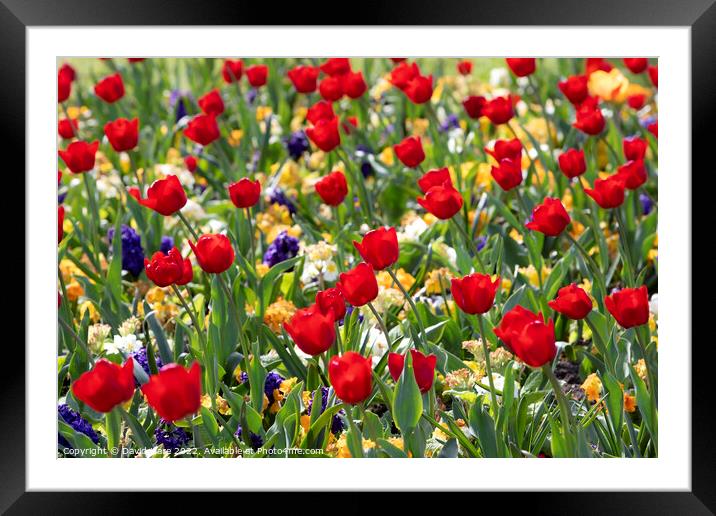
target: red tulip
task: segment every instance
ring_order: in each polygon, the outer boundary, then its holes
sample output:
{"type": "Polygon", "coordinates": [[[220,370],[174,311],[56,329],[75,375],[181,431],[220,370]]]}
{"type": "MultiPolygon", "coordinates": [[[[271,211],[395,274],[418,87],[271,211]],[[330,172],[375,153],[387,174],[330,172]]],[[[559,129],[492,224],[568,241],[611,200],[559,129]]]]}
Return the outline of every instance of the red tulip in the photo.
{"type": "Polygon", "coordinates": [[[637,189],[646,182],[648,178],[644,163],[642,160],[631,160],[618,168],[617,175],[623,179],[624,185],[627,189],[633,190],[637,189]]]}
{"type": "Polygon", "coordinates": [[[77,141],[70,143],[66,150],[59,150],[59,156],[73,173],[80,173],[89,171],[93,169],[95,165],[95,155],[98,148],[99,142],[88,143],[83,141],[77,141]]]}
{"type": "Polygon", "coordinates": [[[658,67],[656,66],[650,66],[649,65],[648,70],[649,77],[654,87],[658,88],[658,67]]]}
{"type": "Polygon", "coordinates": [[[427,172],[418,180],[418,184],[422,192],[426,193],[433,187],[446,185],[452,187],[453,186],[448,167],[442,167],[444,168],[431,170],[427,172]]]}
{"type": "Polygon", "coordinates": [[[422,104],[427,102],[431,99],[433,92],[433,75],[425,76],[418,75],[409,81],[403,90],[407,97],[415,104],[422,104]]]}
{"type": "Polygon", "coordinates": [[[491,171],[491,175],[504,191],[508,191],[516,187],[521,184],[523,178],[521,164],[520,162],[505,158],[500,161],[498,166],[492,166],[491,171]]]}
{"type": "Polygon", "coordinates": [[[333,287],[319,292],[316,294],[315,303],[319,310],[324,314],[331,313],[335,321],[339,321],[342,320],[346,312],[346,302],[339,288],[333,287]]]}
{"type": "Polygon", "coordinates": [[[306,129],[306,134],[311,141],[320,149],[325,152],[329,152],[337,147],[340,143],[340,135],[338,129],[338,118],[335,117],[329,120],[324,119],[317,122],[314,126],[306,129]]]}
{"type": "Polygon", "coordinates": [[[531,221],[526,224],[526,228],[540,232],[548,236],[557,236],[564,230],[571,220],[562,203],[559,198],[545,198],[543,203],[533,208],[531,221]]]}
{"type": "Polygon", "coordinates": [[[584,318],[592,311],[592,300],[584,290],[573,283],[559,289],[556,299],[549,301],[548,305],[554,310],[573,320],[579,320],[584,318]]]}
{"type": "Polygon", "coordinates": [[[498,125],[507,123],[514,115],[513,102],[509,95],[504,97],[497,97],[487,102],[482,110],[482,114],[488,117],[493,124],[498,125]]]}
{"type": "Polygon", "coordinates": [[[420,138],[417,136],[405,137],[400,143],[393,146],[396,155],[401,162],[406,166],[411,168],[416,167],[422,163],[425,158],[425,155],[420,138]]]}
{"type": "Polygon", "coordinates": [[[241,79],[243,71],[243,64],[242,60],[234,60],[226,59],[223,64],[222,69],[222,76],[225,82],[228,84],[239,81],[241,79]]]}
{"type": "Polygon", "coordinates": [[[137,118],[132,119],[131,121],[124,118],[119,119],[106,123],[104,127],[104,132],[113,148],[117,152],[128,151],[133,149],[137,146],[138,140],[138,130],[139,122],[137,118]]]}
{"type": "Polygon", "coordinates": [[[246,75],[249,82],[252,87],[258,88],[266,84],[268,75],[268,66],[261,64],[251,66],[246,69],[246,75]]]}
{"type": "Polygon", "coordinates": [[[390,81],[392,85],[402,90],[404,90],[412,79],[420,75],[420,71],[418,65],[415,63],[409,64],[405,62],[402,62],[395,67],[391,72],[390,81]]]}
{"type": "Polygon", "coordinates": [[[631,72],[635,74],[639,74],[643,72],[647,68],[648,64],[648,60],[645,58],[624,58],[623,61],[625,65],[631,72]]]}
{"type": "Polygon", "coordinates": [[[58,72],[58,103],[64,102],[70,96],[72,83],[74,79],[74,70],[69,66],[70,73],[63,65],[58,72]]]}
{"type": "Polygon", "coordinates": [[[218,274],[224,272],[233,264],[235,257],[234,251],[231,245],[229,238],[222,234],[206,234],[200,236],[196,244],[189,241],[189,244],[197,258],[198,264],[205,272],[218,274]]]}
{"type": "Polygon", "coordinates": [[[344,93],[343,88],[343,82],[341,76],[328,76],[321,80],[318,87],[321,97],[327,101],[332,102],[339,100],[343,97],[344,93]]]}
{"type": "Polygon", "coordinates": [[[198,362],[194,362],[189,370],[177,364],[169,364],[162,367],[158,374],[151,376],[148,382],[143,385],[141,389],[146,398],[149,405],[166,421],[173,422],[196,413],[201,405],[201,369],[198,362]]]}
{"type": "Polygon", "coordinates": [[[306,118],[311,124],[316,125],[321,120],[330,120],[336,117],[331,103],[323,100],[317,102],[307,110],[306,118]]]}
{"type": "Polygon", "coordinates": [[[340,171],[333,171],[320,180],[315,185],[315,190],[321,198],[324,203],[330,206],[337,206],[341,204],[347,195],[348,190],[345,175],[340,171]]]}
{"type": "Polygon", "coordinates": [[[482,314],[488,312],[493,305],[495,296],[500,283],[499,275],[493,282],[489,274],[472,273],[460,279],[454,277],[451,281],[451,291],[455,302],[462,311],[468,314],[482,314]]]}
{"type": "Polygon", "coordinates": [[[607,72],[609,72],[613,67],[608,61],[603,58],[585,58],[585,72],[588,76],[595,71],[600,70],[607,72]]]}
{"type": "Polygon", "coordinates": [[[184,135],[191,140],[199,144],[204,146],[208,145],[220,137],[220,131],[214,115],[205,115],[198,115],[191,119],[184,131],[184,135]]]}
{"type": "Polygon", "coordinates": [[[627,103],[632,109],[639,110],[645,105],[646,101],[646,96],[643,94],[635,94],[627,97],[627,103]]]}
{"type": "Polygon", "coordinates": [[[545,324],[543,314],[536,314],[518,305],[504,315],[499,326],[494,328],[494,333],[510,348],[513,353],[529,366],[537,368],[552,361],[556,354],[557,349],[555,343],[554,324],[551,319],[545,324]]]}
{"type": "Polygon", "coordinates": [[[370,394],[372,390],[372,370],[371,359],[362,357],[360,354],[349,351],[340,356],[336,356],[332,357],[329,363],[329,379],[338,398],[345,403],[356,404],[365,400],[370,394]]]}
{"type": "Polygon", "coordinates": [[[597,108],[590,109],[590,106],[583,106],[576,110],[576,121],[572,124],[575,128],[589,135],[597,135],[601,133],[606,125],[601,110],[597,108]]]}
{"type": "Polygon", "coordinates": [[[65,212],[64,206],[59,205],[61,206],[58,206],[58,243],[62,241],[64,235],[63,231],[63,227],[65,212]]]}
{"type": "Polygon", "coordinates": [[[519,138],[514,138],[510,140],[497,140],[492,151],[486,146],[484,150],[494,158],[498,162],[506,158],[510,159],[518,163],[521,163],[522,150],[523,148],[519,138]]]}
{"type": "MultiPolygon", "coordinates": [[[[424,394],[430,390],[433,384],[437,359],[435,354],[426,355],[416,350],[410,349],[414,376],[420,392],[424,394]]],[[[390,352],[388,358],[388,366],[391,377],[397,382],[404,368],[405,356],[400,354],[390,352]]]]}
{"type": "Polygon", "coordinates": [[[402,62],[406,61],[407,58],[390,58],[390,59],[394,64],[398,64],[402,62]]]}
{"type": "Polygon", "coordinates": [[[624,155],[627,160],[642,160],[644,159],[647,147],[647,141],[637,136],[633,136],[631,137],[627,137],[623,139],[623,149],[624,155]]]}
{"type": "Polygon", "coordinates": [[[62,118],[58,123],[58,134],[64,139],[71,139],[77,135],[78,121],[75,119],[62,118]]]}
{"type": "Polygon", "coordinates": [[[572,104],[577,105],[583,102],[588,97],[588,76],[586,75],[569,76],[567,79],[558,83],[559,89],[572,104]]]}
{"type": "Polygon", "coordinates": [[[342,76],[343,86],[343,90],[346,95],[352,99],[358,99],[367,91],[367,85],[363,76],[362,72],[358,71],[359,72],[349,72],[342,76]]]}
{"type": "Polygon", "coordinates": [[[148,278],[160,287],[166,287],[173,284],[177,284],[182,280],[185,271],[184,266],[185,262],[177,248],[174,247],[166,254],[160,251],[154,253],[150,260],[146,258],[144,259],[145,271],[148,278]]]}
{"type": "Polygon", "coordinates": [[[319,69],[309,66],[300,65],[288,71],[288,77],[292,82],[295,88],[298,93],[311,93],[315,91],[317,80],[319,73],[319,69]]]}
{"type": "Polygon", "coordinates": [[[74,68],[68,63],[64,63],[58,70],[58,76],[62,76],[64,80],[65,79],[71,82],[76,79],[76,72],[74,68]]]}
{"type": "Polygon", "coordinates": [[[525,77],[530,75],[535,72],[536,66],[536,58],[506,58],[507,64],[513,73],[518,77],[525,77]]]}
{"type": "Polygon", "coordinates": [[[97,412],[109,412],[117,405],[125,402],[133,397],[135,388],[133,360],[130,356],[122,367],[103,358],[98,360],[91,371],[84,372],[72,385],[71,389],[74,396],[97,412]]]}
{"type": "Polygon", "coordinates": [[[456,65],[458,73],[462,75],[469,75],[472,73],[473,65],[471,61],[467,60],[461,60],[456,65]]]}
{"type": "Polygon", "coordinates": [[[561,154],[558,158],[559,167],[566,177],[570,179],[581,175],[586,172],[586,163],[583,150],[569,149],[567,151],[561,154]]]}
{"type": "Polygon", "coordinates": [[[420,197],[416,201],[426,210],[436,217],[442,220],[447,220],[459,212],[463,204],[463,198],[457,190],[448,184],[431,187],[425,194],[424,198],[420,197]]]}
{"type": "Polygon", "coordinates": [[[469,117],[473,119],[477,119],[484,115],[483,110],[487,103],[486,97],[482,96],[470,96],[465,98],[462,103],[465,110],[469,117]]]}
{"type": "Polygon", "coordinates": [[[351,66],[349,58],[329,58],[326,62],[320,65],[320,70],[324,73],[330,76],[339,76],[347,74],[351,71],[351,66]]]}
{"type": "Polygon", "coordinates": [[[649,317],[649,310],[648,291],[646,286],[642,286],[637,288],[624,288],[610,295],[605,297],[605,305],[607,309],[622,327],[629,328],[642,325],[648,323],[649,317]]]}
{"type": "Polygon", "coordinates": [[[197,159],[193,156],[189,155],[184,157],[184,162],[186,167],[190,172],[194,172],[196,170],[197,166],[197,159]]]}
{"type": "Polygon", "coordinates": [[[198,99],[198,105],[205,114],[209,115],[220,116],[224,111],[225,107],[221,96],[218,90],[214,89],[198,99]]]}
{"type": "Polygon", "coordinates": [[[140,191],[138,187],[128,187],[126,192],[138,202],[141,200],[141,195],[140,191]]]}
{"type": "Polygon", "coordinates": [[[368,263],[361,263],[347,272],[339,274],[339,280],[336,285],[347,302],[354,306],[359,307],[364,305],[374,300],[378,294],[378,286],[373,269],[368,263]]]}
{"type": "Polygon", "coordinates": [[[258,180],[252,181],[247,178],[243,178],[238,181],[228,186],[228,190],[232,203],[238,208],[248,208],[253,206],[258,202],[261,191],[261,185],[258,180]]]}
{"type": "Polygon", "coordinates": [[[389,228],[382,227],[367,232],[360,243],[354,241],[353,244],[360,254],[364,261],[368,263],[376,270],[382,270],[394,264],[397,260],[399,256],[399,247],[395,228],[391,227],[389,228]]]}
{"type": "Polygon", "coordinates": [[[652,123],[647,126],[647,130],[651,133],[652,133],[655,138],[658,138],[658,121],[652,123]]]}
{"type": "Polygon", "coordinates": [[[596,179],[594,183],[594,189],[584,188],[585,193],[594,199],[599,206],[606,209],[619,207],[624,202],[624,191],[625,187],[623,178],[616,174],[604,179],[596,179]]]}
{"type": "Polygon", "coordinates": [[[309,307],[297,310],[288,322],[283,325],[285,329],[294,341],[297,346],[305,353],[313,356],[318,355],[328,350],[336,339],[333,312],[330,311],[323,313],[315,304],[309,307]]]}
{"type": "Polygon", "coordinates": [[[165,216],[172,215],[184,207],[187,201],[186,194],[177,176],[170,175],[165,178],[154,181],[147,191],[147,198],[137,200],[140,204],[153,210],[165,216]]]}
{"type": "Polygon", "coordinates": [[[94,90],[95,94],[107,103],[113,103],[120,99],[124,96],[125,91],[122,77],[118,72],[103,79],[95,85],[94,90]]]}

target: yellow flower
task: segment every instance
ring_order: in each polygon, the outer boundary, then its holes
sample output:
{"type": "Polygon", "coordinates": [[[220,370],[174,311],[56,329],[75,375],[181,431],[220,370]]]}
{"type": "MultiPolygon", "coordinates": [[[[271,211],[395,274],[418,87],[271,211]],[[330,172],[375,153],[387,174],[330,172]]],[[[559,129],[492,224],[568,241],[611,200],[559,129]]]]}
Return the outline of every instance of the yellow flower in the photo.
{"type": "Polygon", "coordinates": [[[626,412],[631,413],[635,412],[637,404],[635,397],[625,392],[623,397],[624,409],[626,412]]]}
{"type": "Polygon", "coordinates": [[[270,267],[262,262],[258,262],[256,265],[256,272],[259,277],[262,277],[266,275],[270,269],[270,267]]]}
{"type": "Polygon", "coordinates": [[[502,278],[501,283],[501,289],[506,292],[509,292],[512,286],[512,282],[510,279],[506,278],[502,278]]]}
{"type": "Polygon", "coordinates": [[[256,121],[259,122],[264,121],[268,116],[272,114],[272,108],[269,106],[257,106],[256,111],[256,121]]]}
{"type": "Polygon", "coordinates": [[[164,300],[165,296],[165,292],[164,292],[163,288],[157,286],[152,288],[148,291],[146,295],[146,299],[149,304],[160,303],[164,300]]]}
{"type": "Polygon", "coordinates": [[[392,147],[388,146],[381,151],[379,157],[382,162],[391,167],[394,163],[394,153],[392,147]]]}
{"type": "Polygon", "coordinates": [[[230,133],[227,139],[228,143],[233,147],[237,147],[240,145],[242,138],[244,134],[243,130],[239,129],[233,129],[230,133]]]}
{"type": "Polygon", "coordinates": [[[483,163],[478,164],[475,180],[476,186],[481,187],[487,191],[491,191],[493,182],[491,173],[492,167],[489,163],[483,163]]]}
{"type": "Polygon", "coordinates": [[[429,272],[425,282],[426,294],[432,295],[437,294],[441,294],[445,290],[449,289],[450,285],[450,280],[452,279],[452,275],[449,269],[445,267],[435,269],[429,272]]]}
{"type": "Polygon", "coordinates": [[[638,360],[636,364],[634,366],[635,371],[642,380],[646,380],[647,378],[647,367],[644,359],[643,358],[638,360]]]}
{"type": "Polygon", "coordinates": [[[95,323],[99,322],[100,315],[94,304],[91,301],[87,300],[80,305],[79,308],[80,319],[83,319],[85,312],[89,311],[89,317],[91,321],[95,323]]]}
{"type": "Polygon", "coordinates": [[[284,188],[294,187],[301,183],[300,170],[298,164],[292,160],[288,160],[285,164],[281,170],[280,176],[278,181],[280,186],[284,188]]]}
{"type": "MultiPolygon", "coordinates": [[[[537,272],[533,264],[528,265],[530,266],[524,267],[519,267],[518,272],[526,277],[531,285],[537,287],[540,285],[540,280],[538,276],[537,272]]],[[[547,267],[543,264],[541,272],[541,281],[544,282],[548,277],[552,269],[547,267]]]]}
{"type": "Polygon", "coordinates": [[[407,123],[408,126],[414,134],[416,136],[423,137],[427,132],[430,123],[428,119],[418,118],[412,120],[408,120],[407,123]]]}
{"type": "Polygon", "coordinates": [[[326,154],[322,151],[316,151],[311,154],[308,161],[308,168],[315,170],[321,168],[321,167],[325,161],[326,154]]]}
{"type": "MultiPolygon", "coordinates": [[[[415,278],[409,273],[402,268],[399,268],[396,272],[396,277],[405,290],[409,290],[415,282],[415,278]]],[[[391,288],[394,286],[394,282],[389,273],[385,270],[379,272],[376,276],[378,284],[386,288],[391,288]]]]}
{"type": "Polygon", "coordinates": [[[66,283],[71,281],[75,276],[84,276],[84,274],[73,262],[68,259],[64,259],[60,261],[59,267],[63,279],[66,283]]]}
{"type": "Polygon", "coordinates": [[[581,386],[585,393],[589,401],[594,402],[598,401],[601,396],[602,386],[602,382],[596,374],[597,373],[593,373],[589,375],[581,386]]]}
{"type": "Polygon", "coordinates": [[[614,68],[608,72],[602,70],[598,70],[592,73],[589,78],[588,87],[590,94],[597,96],[606,101],[622,102],[626,99],[629,86],[629,80],[620,72],[618,68],[614,68]]]}
{"type": "Polygon", "coordinates": [[[72,119],[77,119],[80,115],[82,108],[86,108],[84,106],[81,108],[77,106],[68,106],[66,112],[67,110],[67,116],[72,119]]]}
{"type": "Polygon", "coordinates": [[[67,287],[65,288],[68,300],[72,302],[76,301],[80,296],[84,295],[84,290],[81,284],[78,281],[74,280],[65,286],[67,287]]]}
{"type": "Polygon", "coordinates": [[[296,306],[290,301],[286,300],[282,297],[279,297],[275,302],[268,306],[264,315],[264,322],[274,333],[280,333],[282,325],[290,319],[297,310],[296,306]]]}

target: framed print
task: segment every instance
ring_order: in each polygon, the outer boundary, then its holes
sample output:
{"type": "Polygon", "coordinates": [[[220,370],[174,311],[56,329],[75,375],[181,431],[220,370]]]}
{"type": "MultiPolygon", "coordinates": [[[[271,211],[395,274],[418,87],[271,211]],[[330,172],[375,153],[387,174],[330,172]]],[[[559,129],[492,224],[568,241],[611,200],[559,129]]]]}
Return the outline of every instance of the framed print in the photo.
{"type": "Polygon", "coordinates": [[[715,9],[709,1],[689,1],[677,10],[665,3],[609,2],[599,7],[505,5],[505,12],[445,9],[433,16],[411,14],[396,27],[387,6],[383,26],[284,26],[263,6],[201,8],[180,1],[168,12],[152,1],[131,10],[104,3],[3,2],[4,69],[19,71],[0,86],[7,104],[8,148],[25,148],[27,211],[25,368],[13,366],[3,434],[3,509],[23,514],[62,498],[112,512],[120,491],[524,491],[562,512],[599,513],[637,506],[647,513],[710,513],[716,506],[707,394],[710,363],[692,343],[691,273],[708,270],[691,263],[692,169],[709,146],[715,9]],[[242,25],[249,15],[277,25],[260,27],[242,25]]]}

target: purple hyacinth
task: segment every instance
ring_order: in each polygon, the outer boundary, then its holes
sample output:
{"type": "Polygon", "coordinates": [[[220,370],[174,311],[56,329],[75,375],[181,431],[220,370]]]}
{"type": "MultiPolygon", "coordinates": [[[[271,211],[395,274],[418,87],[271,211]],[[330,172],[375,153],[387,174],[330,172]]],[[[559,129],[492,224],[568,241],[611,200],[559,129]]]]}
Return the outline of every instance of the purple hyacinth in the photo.
{"type": "Polygon", "coordinates": [[[477,250],[480,251],[485,247],[487,240],[488,239],[484,236],[481,236],[477,238],[477,250]]]}
{"type": "Polygon", "coordinates": [[[263,262],[270,267],[296,256],[299,250],[299,240],[296,238],[289,235],[286,231],[282,231],[269,246],[263,257],[263,262]]]}
{"type": "Polygon", "coordinates": [[[267,194],[269,203],[276,203],[280,205],[284,206],[288,209],[289,213],[293,215],[295,213],[296,209],[294,205],[280,188],[273,187],[267,190],[267,194]]]}
{"type": "Polygon", "coordinates": [[[440,125],[439,130],[441,132],[446,132],[452,129],[460,127],[458,117],[453,114],[449,114],[446,118],[444,122],[440,125]]]}
{"type": "MultiPolygon", "coordinates": [[[[147,375],[151,375],[148,360],[146,348],[143,347],[137,351],[132,353],[131,355],[135,362],[136,362],[140,365],[147,375]]],[[[155,355],[155,361],[157,370],[161,369],[163,365],[161,358],[157,355],[155,355]]],[[[138,387],[139,385],[135,377],[135,383],[138,387]]]]}
{"type": "MultiPolygon", "coordinates": [[[[337,414],[333,416],[331,427],[331,433],[336,434],[342,431],[344,427],[340,415],[346,413],[342,410],[337,414]]],[[[321,386],[321,413],[326,409],[328,398],[329,388],[321,386]]],[[[307,414],[311,416],[311,410],[312,410],[314,394],[312,394],[307,409],[307,414]]]]}
{"type": "Polygon", "coordinates": [[[285,141],[287,150],[292,159],[297,160],[309,149],[309,143],[304,131],[296,131],[289,136],[285,141]]]}
{"type": "MultiPolygon", "coordinates": [[[[264,386],[264,392],[267,397],[270,405],[275,401],[274,396],[274,390],[279,388],[284,379],[282,376],[274,372],[269,372],[265,379],[264,386]]],[[[245,383],[249,381],[248,373],[242,371],[240,378],[241,383],[245,383]]]]}
{"type": "MultiPolygon", "coordinates": [[[[138,233],[131,227],[123,224],[121,227],[122,253],[122,269],[131,273],[134,277],[138,276],[144,268],[144,252],[141,245],[141,239],[138,233]]],[[[114,233],[113,227],[108,230],[108,239],[111,246],[114,233]]]]}
{"type": "Polygon", "coordinates": [[[171,451],[173,453],[177,452],[189,442],[190,438],[186,431],[162,419],[161,418],[156,428],[154,434],[157,444],[163,446],[165,450],[171,451]]]}
{"type": "Polygon", "coordinates": [[[161,241],[160,247],[160,251],[164,254],[167,255],[169,252],[174,246],[174,241],[172,237],[170,236],[162,236],[161,241]]]}
{"type": "MultiPolygon", "coordinates": [[[[86,435],[89,439],[97,445],[99,442],[99,437],[93,429],[90,423],[73,410],[67,404],[60,404],[58,407],[58,414],[63,421],[70,426],[77,432],[86,435]]],[[[72,448],[72,445],[60,434],[58,434],[58,441],[60,445],[68,448],[72,448]]]]}
{"type": "MultiPolygon", "coordinates": [[[[256,450],[262,446],[264,441],[260,435],[250,432],[249,438],[251,447],[256,450]]],[[[238,438],[242,440],[242,429],[240,425],[239,425],[234,435],[238,438]]]]}
{"type": "Polygon", "coordinates": [[[641,193],[639,196],[639,200],[641,204],[643,214],[648,215],[652,211],[653,207],[653,203],[651,199],[647,194],[641,193]]]}

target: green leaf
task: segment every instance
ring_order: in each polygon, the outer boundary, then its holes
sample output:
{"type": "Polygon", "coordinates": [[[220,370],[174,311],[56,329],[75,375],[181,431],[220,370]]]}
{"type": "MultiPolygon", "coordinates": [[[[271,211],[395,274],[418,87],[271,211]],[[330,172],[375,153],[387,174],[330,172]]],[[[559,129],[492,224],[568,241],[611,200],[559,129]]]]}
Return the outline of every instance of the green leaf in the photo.
{"type": "Polygon", "coordinates": [[[173,356],[163,329],[156,318],[154,313],[148,303],[144,300],[144,308],[145,318],[155,338],[161,359],[164,364],[168,364],[173,362],[173,356]]]}
{"type": "Polygon", "coordinates": [[[152,440],[137,419],[132,415],[122,408],[120,408],[120,414],[131,431],[130,437],[140,448],[152,448],[152,440]]]}
{"type": "Polygon", "coordinates": [[[404,436],[408,435],[413,432],[421,416],[423,409],[422,397],[415,378],[414,373],[411,354],[409,352],[406,357],[404,367],[402,372],[395,387],[393,401],[393,416],[396,425],[404,436]]]}
{"type": "Polygon", "coordinates": [[[470,409],[469,420],[469,427],[474,436],[477,438],[484,457],[492,458],[499,457],[498,450],[497,438],[494,421],[484,406],[482,398],[478,398],[470,409]]]}

